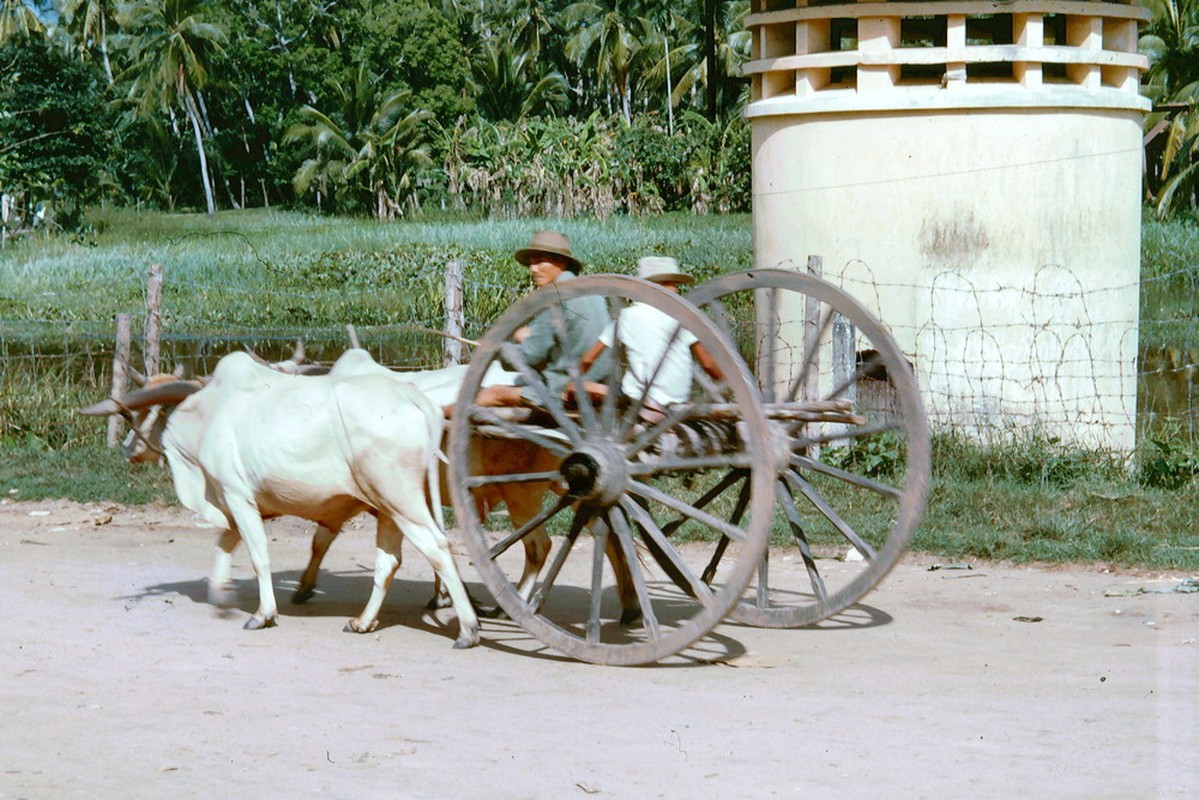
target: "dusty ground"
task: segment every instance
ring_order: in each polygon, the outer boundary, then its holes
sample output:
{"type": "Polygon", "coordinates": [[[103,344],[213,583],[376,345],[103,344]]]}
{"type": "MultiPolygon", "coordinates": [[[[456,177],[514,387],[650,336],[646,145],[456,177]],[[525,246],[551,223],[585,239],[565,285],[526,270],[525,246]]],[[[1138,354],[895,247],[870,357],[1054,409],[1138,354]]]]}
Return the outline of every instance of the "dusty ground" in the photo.
{"type": "MultiPolygon", "coordinates": [[[[929,570],[930,560],[910,557],[869,598],[869,627],[816,630],[759,630],[725,624],[702,646],[703,658],[726,654],[719,664],[690,657],[648,669],[600,667],[570,661],[544,650],[509,623],[485,623],[483,647],[453,651],[454,621],[421,610],[432,589],[430,568],[410,552],[374,635],[341,633],[369,594],[372,535],[365,526],[347,532],[328,556],[323,595],[304,608],[286,604],[287,591],[306,559],[307,527],[295,521],[271,522],[272,556],[284,616],[278,629],[246,633],[240,626],[257,601],[244,551],[235,562],[242,609],[221,617],[204,599],[214,535],[181,510],[6,502],[0,505],[0,602],[8,615],[0,648],[0,798],[321,797],[373,798],[926,797],[1182,798],[1199,795],[1199,595],[1170,591],[1181,577],[1106,573],[1100,569],[1049,570],[978,564],[971,570],[929,570]]],[[[469,566],[463,568],[473,592],[483,592],[469,566]]]]}

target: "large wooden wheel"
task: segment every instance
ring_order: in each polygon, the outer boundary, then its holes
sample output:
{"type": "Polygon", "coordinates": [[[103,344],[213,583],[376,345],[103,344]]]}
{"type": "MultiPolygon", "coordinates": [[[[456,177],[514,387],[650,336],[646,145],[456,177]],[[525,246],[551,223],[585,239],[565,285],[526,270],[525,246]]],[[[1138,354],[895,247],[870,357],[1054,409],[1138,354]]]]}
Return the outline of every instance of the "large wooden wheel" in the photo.
{"type": "MultiPolygon", "coordinates": [[[[711,319],[678,296],[640,278],[589,275],[541,289],[516,302],[491,328],[474,351],[450,425],[450,488],[457,525],[477,572],[504,612],[541,643],[580,660],[614,665],[648,663],[679,652],[712,630],[739,601],[763,558],[773,513],[775,474],[791,457],[784,442],[773,436],[752,378],[732,344],[711,319]],[[602,391],[586,391],[578,374],[571,378],[576,400],[563,401],[524,360],[511,342],[515,332],[543,314],[549,317],[560,341],[565,341],[572,298],[603,297],[617,329],[631,318],[630,303],[644,304],[668,315],[711,354],[724,378],[721,382],[697,380],[690,402],[672,406],[663,414],[622,393],[614,373],[602,381],[602,391]],[[518,372],[537,401],[534,408],[482,408],[473,402],[490,368],[501,362],[518,372]],[[532,518],[516,526],[478,506],[478,496],[498,487],[508,488],[552,486],[532,518]],[[538,450],[553,457],[533,471],[510,471],[479,454],[484,445],[494,452],[538,450]],[[552,533],[552,551],[532,577],[525,575],[525,553],[538,550],[514,546],[540,535],[538,525],[552,533]],[[710,501],[713,475],[737,474],[738,490],[727,509],[710,501]],[[720,568],[709,571],[710,551],[715,542],[723,542],[720,568]]],[[[611,354],[623,362],[624,348],[617,345],[611,354]]]]}
{"type": "MultiPolygon", "coordinates": [[[[813,276],[785,270],[756,270],[719,277],[694,289],[686,298],[710,315],[735,342],[752,370],[769,417],[797,408],[811,412],[789,422],[791,458],[774,483],[777,513],[770,549],[743,602],[731,611],[730,618],[756,626],[793,627],[817,623],[855,604],[880,581],[903,555],[923,512],[930,473],[930,444],[927,423],[912,367],[885,327],[843,290],[813,276]],[[783,558],[793,563],[781,570],[783,558]]],[[[727,492],[740,493],[746,475],[730,468],[721,482],[727,492]]],[[[713,546],[712,565],[721,562],[722,541],[713,546]]]]}

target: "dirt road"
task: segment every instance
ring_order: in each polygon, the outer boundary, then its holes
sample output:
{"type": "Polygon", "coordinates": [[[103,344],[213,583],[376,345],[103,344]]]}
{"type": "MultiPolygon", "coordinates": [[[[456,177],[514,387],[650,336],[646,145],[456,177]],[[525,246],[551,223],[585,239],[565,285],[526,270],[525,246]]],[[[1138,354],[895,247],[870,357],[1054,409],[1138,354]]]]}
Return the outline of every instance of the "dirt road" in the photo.
{"type": "MultiPolygon", "coordinates": [[[[7,615],[0,650],[0,798],[122,797],[571,798],[600,797],[1179,798],[1199,795],[1199,595],[1173,591],[1182,577],[973,564],[973,569],[931,569],[932,561],[911,556],[871,595],[851,626],[779,631],[722,625],[695,649],[665,665],[638,668],[597,667],[567,660],[542,648],[509,623],[484,622],[484,646],[465,652],[450,649],[456,627],[448,612],[422,611],[431,591],[431,569],[410,550],[375,634],[341,632],[369,595],[373,534],[366,526],[347,531],[327,558],[322,593],[307,606],[290,606],[286,598],[307,557],[307,526],[292,520],[270,522],[272,559],[283,616],[276,629],[247,633],[240,626],[257,601],[245,551],[235,559],[241,608],[223,616],[207,603],[205,582],[215,537],[182,510],[7,502],[0,506],[0,601],[7,615]]],[[[463,559],[464,576],[476,594],[484,590],[463,559]]]]}

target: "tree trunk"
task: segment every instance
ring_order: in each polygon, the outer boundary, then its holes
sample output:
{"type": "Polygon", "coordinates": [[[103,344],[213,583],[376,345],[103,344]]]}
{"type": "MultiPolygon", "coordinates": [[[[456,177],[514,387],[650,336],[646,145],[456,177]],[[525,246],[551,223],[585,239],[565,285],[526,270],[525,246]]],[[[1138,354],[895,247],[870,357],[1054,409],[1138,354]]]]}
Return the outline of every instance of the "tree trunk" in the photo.
{"type": "Polygon", "coordinates": [[[205,150],[204,149],[198,112],[195,107],[195,102],[190,92],[183,86],[183,96],[185,108],[192,123],[193,131],[199,157],[201,176],[205,193],[208,215],[215,215],[216,209],[205,150]]]}
{"type": "Polygon", "coordinates": [[[706,82],[707,116],[710,121],[715,121],[717,114],[717,97],[718,81],[716,61],[716,45],[715,40],[716,16],[717,0],[704,0],[704,40],[703,44],[706,67],[706,82]]]}
{"type": "Polygon", "coordinates": [[[110,87],[115,83],[107,47],[106,26],[105,16],[102,12],[100,15],[100,46],[105,73],[110,87]]]}

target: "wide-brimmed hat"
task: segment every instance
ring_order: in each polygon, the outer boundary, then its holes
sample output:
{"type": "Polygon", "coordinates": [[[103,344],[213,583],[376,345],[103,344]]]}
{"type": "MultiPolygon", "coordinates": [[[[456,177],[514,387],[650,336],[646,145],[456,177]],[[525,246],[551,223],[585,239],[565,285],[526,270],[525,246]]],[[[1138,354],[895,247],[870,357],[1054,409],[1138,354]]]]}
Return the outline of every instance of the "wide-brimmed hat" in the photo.
{"type": "Polygon", "coordinates": [[[641,257],[637,263],[637,273],[638,277],[657,283],[665,283],[688,284],[694,280],[691,276],[681,272],[678,261],[670,257],[641,257]]]}
{"type": "Polygon", "coordinates": [[[528,266],[533,255],[538,253],[558,256],[566,260],[569,269],[576,274],[580,272],[583,265],[572,253],[570,240],[566,235],[553,231],[537,231],[533,235],[529,245],[516,251],[513,258],[523,265],[528,266]]]}

